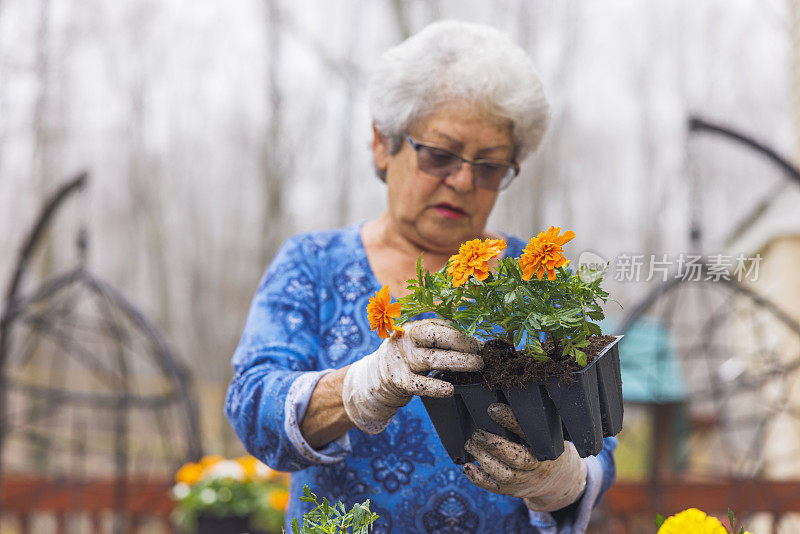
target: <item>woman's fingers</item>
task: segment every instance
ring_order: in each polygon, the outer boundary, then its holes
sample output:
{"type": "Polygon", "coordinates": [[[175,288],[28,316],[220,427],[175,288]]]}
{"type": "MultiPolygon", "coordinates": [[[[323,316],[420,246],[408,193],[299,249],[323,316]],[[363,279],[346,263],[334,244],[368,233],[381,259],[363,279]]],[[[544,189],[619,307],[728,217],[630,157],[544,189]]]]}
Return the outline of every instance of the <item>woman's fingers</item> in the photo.
{"type": "Polygon", "coordinates": [[[447,322],[439,319],[430,319],[414,323],[406,332],[417,345],[421,347],[447,349],[459,352],[476,354],[481,350],[482,346],[478,340],[459,331],[450,326],[447,322]]]}
{"type": "Polygon", "coordinates": [[[473,435],[477,443],[490,454],[509,466],[514,469],[528,471],[533,469],[537,466],[538,462],[526,446],[512,442],[503,437],[481,430],[477,430],[473,435]]]}
{"type": "Polygon", "coordinates": [[[502,427],[524,438],[524,433],[519,424],[510,406],[502,403],[494,403],[489,405],[487,412],[491,419],[498,423],[502,427]]]}
{"type": "Polygon", "coordinates": [[[453,385],[445,381],[419,375],[412,373],[408,373],[407,376],[400,378],[397,385],[403,391],[405,395],[414,395],[440,398],[452,396],[454,391],[453,385]]]}
{"type": "Polygon", "coordinates": [[[520,474],[519,470],[514,469],[493,455],[490,451],[485,448],[485,443],[474,434],[465,444],[464,449],[472,455],[484,471],[501,486],[505,486],[516,481],[520,474]]]}
{"type": "Polygon", "coordinates": [[[482,357],[477,354],[431,348],[426,348],[414,347],[414,357],[408,361],[412,371],[419,372],[433,370],[444,370],[460,372],[471,372],[481,370],[484,365],[482,357]]]}
{"type": "Polygon", "coordinates": [[[477,486],[494,493],[502,494],[502,488],[497,482],[478,466],[472,463],[468,463],[463,466],[463,471],[470,481],[477,486]]]}

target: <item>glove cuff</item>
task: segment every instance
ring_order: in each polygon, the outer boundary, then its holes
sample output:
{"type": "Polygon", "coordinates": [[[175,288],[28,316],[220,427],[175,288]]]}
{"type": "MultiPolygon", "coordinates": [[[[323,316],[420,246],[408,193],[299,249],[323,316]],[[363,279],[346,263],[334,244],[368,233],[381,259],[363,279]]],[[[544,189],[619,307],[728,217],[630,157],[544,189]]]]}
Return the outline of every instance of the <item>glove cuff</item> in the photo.
{"type": "Polygon", "coordinates": [[[582,494],[586,488],[587,480],[587,468],[584,459],[579,457],[575,451],[576,465],[575,474],[573,478],[566,480],[562,480],[558,486],[536,496],[528,497],[524,499],[526,506],[531,510],[538,512],[550,512],[561,509],[574,503],[582,494]]]}
{"type": "Polygon", "coordinates": [[[369,434],[378,434],[386,428],[399,407],[405,405],[406,401],[397,406],[391,406],[381,401],[382,394],[378,366],[374,360],[377,359],[375,352],[352,364],[346,373],[343,381],[342,398],[345,411],[352,422],[361,430],[369,434]]]}

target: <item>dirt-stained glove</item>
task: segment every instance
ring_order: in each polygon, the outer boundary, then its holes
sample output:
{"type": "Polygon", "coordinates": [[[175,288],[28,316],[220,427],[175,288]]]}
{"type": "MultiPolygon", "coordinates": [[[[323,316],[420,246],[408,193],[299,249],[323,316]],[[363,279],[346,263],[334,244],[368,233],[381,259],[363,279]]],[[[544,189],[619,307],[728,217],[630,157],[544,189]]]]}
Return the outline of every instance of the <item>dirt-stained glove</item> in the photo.
{"type": "MultiPolygon", "coordinates": [[[[476,485],[494,493],[509,495],[522,498],[529,509],[540,512],[548,512],[560,509],[574,502],[585,489],[587,469],[583,459],[579,456],[572,442],[565,442],[564,452],[554,461],[538,461],[528,448],[486,431],[477,430],[466,443],[465,448],[480,465],[469,463],[464,465],[463,469],[468,478],[476,485]]],[[[490,417],[503,427],[521,436],[522,431],[509,405],[501,404],[491,404],[488,411],[490,417]]]]}
{"type": "Polygon", "coordinates": [[[453,387],[450,383],[425,376],[430,370],[477,371],[483,367],[483,360],[478,354],[481,348],[479,341],[454,329],[444,321],[435,318],[403,324],[404,333],[395,332],[373,353],[352,364],[345,375],[342,395],[345,411],[358,428],[370,434],[376,434],[384,430],[397,410],[408,403],[414,395],[437,397],[447,397],[453,394],[453,387]]]}

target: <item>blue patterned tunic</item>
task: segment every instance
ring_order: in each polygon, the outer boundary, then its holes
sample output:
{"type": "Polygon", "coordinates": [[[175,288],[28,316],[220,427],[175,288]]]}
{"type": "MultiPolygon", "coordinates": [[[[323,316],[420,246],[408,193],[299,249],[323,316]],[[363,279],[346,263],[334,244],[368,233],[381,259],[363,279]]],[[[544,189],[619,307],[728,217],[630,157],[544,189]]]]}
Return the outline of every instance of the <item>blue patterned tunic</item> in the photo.
{"type": "MultiPolygon", "coordinates": [[[[226,399],[226,415],[249,452],[276,470],[296,472],[291,476],[291,496],[286,518],[301,517],[308,505],[298,500],[304,484],[331,501],[341,500],[348,506],[369,498],[380,517],[373,530],[378,533],[555,533],[582,532],[592,506],[614,479],[613,450],[617,441],[607,437],[604,451],[588,460],[587,488],[581,500],[564,510],[550,514],[529,512],[520,498],[494,494],[473,485],[447,455],[418,396],[400,410],[381,434],[369,435],[355,428],[320,450],[311,449],[298,429],[317,380],[325,373],[347,365],[376,350],[382,341],[369,327],[366,312],[367,301],[380,287],[368,262],[360,234],[361,224],[337,230],[296,235],[284,244],[260,282],[240,342],[232,360],[235,374],[226,399]]],[[[521,255],[524,242],[507,236],[507,255],[521,255]]]]}

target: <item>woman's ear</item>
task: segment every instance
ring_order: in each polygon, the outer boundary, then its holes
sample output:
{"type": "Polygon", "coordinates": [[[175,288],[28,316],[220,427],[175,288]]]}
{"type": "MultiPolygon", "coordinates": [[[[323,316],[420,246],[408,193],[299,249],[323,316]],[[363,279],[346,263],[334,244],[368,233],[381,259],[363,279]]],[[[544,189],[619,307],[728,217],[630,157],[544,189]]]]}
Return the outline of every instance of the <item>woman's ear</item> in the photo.
{"type": "Polygon", "coordinates": [[[373,139],[372,146],[374,163],[377,170],[385,172],[388,165],[389,151],[387,144],[389,140],[381,134],[373,123],[373,139]]]}

